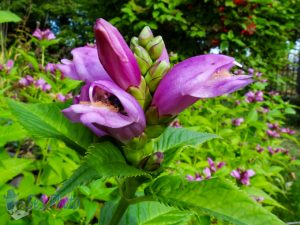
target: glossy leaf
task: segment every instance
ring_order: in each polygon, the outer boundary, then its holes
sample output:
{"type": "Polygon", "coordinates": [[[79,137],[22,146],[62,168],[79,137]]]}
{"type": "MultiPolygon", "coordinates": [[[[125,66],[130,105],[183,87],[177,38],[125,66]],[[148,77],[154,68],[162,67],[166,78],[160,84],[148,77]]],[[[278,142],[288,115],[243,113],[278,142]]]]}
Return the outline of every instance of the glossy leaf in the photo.
{"type": "Polygon", "coordinates": [[[15,14],[9,11],[0,10],[0,23],[13,22],[20,22],[21,20],[21,18],[15,14]]]}
{"type": "Polygon", "coordinates": [[[63,141],[69,146],[79,151],[84,152],[93,141],[94,136],[87,128],[80,124],[75,124],[69,121],[61,112],[62,108],[66,107],[62,104],[55,103],[47,104],[26,104],[17,102],[12,100],[8,100],[8,105],[12,112],[19,121],[24,128],[28,130],[32,135],[43,138],[55,138],[59,139],[63,141]]]}
{"type": "MultiPolygon", "coordinates": [[[[173,207],[166,206],[158,202],[143,202],[132,205],[130,205],[123,217],[118,225],[209,225],[209,219],[204,220],[204,217],[202,220],[198,220],[194,213],[190,211],[181,211],[173,207]]],[[[99,225],[108,225],[116,206],[116,202],[107,202],[101,211],[99,225]]]]}
{"type": "Polygon", "coordinates": [[[225,180],[219,179],[211,179],[198,182],[191,182],[177,176],[163,176],[154,182],[154,183],[147,193],[153,195],[161,202],[174,207],[184,210],[191,210],[201,214],[204,213],[229,222],[240,225],[263,225],[268,224],[277,225],[281,225],[285,224],[274,215],[250,198],[249,198],[247,194],[238,189],[232,184],[225,180]]]}

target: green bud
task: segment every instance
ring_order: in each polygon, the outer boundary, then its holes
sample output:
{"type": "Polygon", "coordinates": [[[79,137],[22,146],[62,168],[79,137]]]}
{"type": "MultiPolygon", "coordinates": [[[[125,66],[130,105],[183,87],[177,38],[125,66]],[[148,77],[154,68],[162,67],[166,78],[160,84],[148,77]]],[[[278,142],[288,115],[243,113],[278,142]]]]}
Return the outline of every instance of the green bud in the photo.
{"type": "Polygon", "coordinates": [[[150,28],[151,27],[145,26],[140,33],[138,39],[138,41],[140,45],[145,47],[152,38],[153,40],[153,34],[150,28]]]}
{"type": "Polygon", "coordinates": [[[144,50],[144,48],[140,46],[136,46],[134,49],[134,54],[143,59],[149,64],[152,65],[152,60],[150,56],[146,50],[145,48],[144,50]]]}
{"type": "Polygon", "coordinates": [[[150,69],[145,78],[148,85],[151,93],[154,93],[160,81],[167,72],[169,71],[170,67],[169,63],[165,61],[158,61],[160,62],[156,62],[150,69]]]}
{"type": "Polygon", "coordinates": [[[150,103],[152,99],[152,97],[150,93],[149,89],[144,78],[142,76],[141,82],[139,86],[140,87],[136,87],[132,86],[128,88],[127,92],[131,94],[139,103],[143,109],[146,109],[150,103]]]}
{"type": "Polygon", "coordinates": [[[146,48],[150,55],[153,60],[154,60],[158,59],[161,55],[163,50],[165,47],[164,41],[163,40],[161,36],[157,36],[147,43],[146,48]]]}
{"type": "Polygon", "coordinates": [[[136,37],[132,37],[130,43],[130,48],[133,52],[134,50],[134,48],[140,45],[138,43],[138,38],[136,37]]]}
{"type": "Polygon", "coordinates": [[[147,157],[147,160],[143,169],[144,169],[148,171],[153,171],[158,169],[162,163],[164,159],[164,154],[161,152],[156,152],[151,155],[152,156],[147,157]]]}
{"type": "Polygon", "coordinates": [[[137,61],[140,69],[143,75],[146,74],[146,73],[151,66],[152,64],[152,60],[150,56],[146,50],[142,47],[141,46],[137,46],[135,47],[134,48],[134,54],[137,61]]]}

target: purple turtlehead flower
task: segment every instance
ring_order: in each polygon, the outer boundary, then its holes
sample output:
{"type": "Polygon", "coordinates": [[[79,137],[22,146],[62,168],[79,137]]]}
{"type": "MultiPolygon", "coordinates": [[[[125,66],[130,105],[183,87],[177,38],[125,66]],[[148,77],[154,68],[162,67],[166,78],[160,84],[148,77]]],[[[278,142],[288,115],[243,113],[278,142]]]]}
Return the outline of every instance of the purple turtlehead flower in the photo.
{"type": "Polygon", "coordinates": [[[146,124],[145,118],[143,110],[137,101],[133,97],[111,81],[105,80],[97,81],[90,84],[86,84],[81,91],[80,100],[79,104],[72,105],[68,108],[63,110],[64,115],[74,122],[80,122],[91,129],[98,136],[110,135],[119,140],[125,142],[139,135],[144,131],[146,124]]]}
{"type": "Polygon", "coordinates": [[[245,95],[246,97],[246,102],[250,103],[257,102],[262,102],[264,100],[263,97],[263,93],[262,91],[252,92],[254,91],[250,91],[245,95]]]}
{"type": "Polygon", "coordinates": [[[249,68],[248,71],[249,74],[252,75],[254,74],[254,69],[253,68],[249,68]]]}
{"type": "Polygon", "coordinates": [[[51,88],[52,88],[50,84],[47,83],[43,85],[41,89],[43,89],[41,90],[45,92],[51,90],[51,88]]]}
{"type": "Polygon", "coordinates": [[[193,176],[189,174],[186,176],[186,179],[189,181],[202,181],[203,180],[202,176],[198,173],[196,173],[195,176],[193,176]]]}
{"type": "Polygon", "coordinates": [[[25,87],[29,85],[29,84],[26,78],[24,77],[22,77],[18,82],[21,86],[25,87]]]}
{"type": "Polygon", "coordinates": [[[49,199],[49,197],[47,195],[43,194],[42,193],[41,200],[44,205],[48,203],[49,199]]]}
{"type": "Polygon", "coordinates": [[[116,27],[115,27],[103,19],[98,19],[95,24],[94,29],[98,54],[101,63],[113,81],[123,89],[126,90],[131,86],[139,86],[141,79],[141,73],[137,62],[132,52],[122,36],[119,32],[116,27]]]}
{"type": "Polygon", "coordinates": [[[243,123],[244,122],[244,118],[238,118],[236,119],[232,119],[232,125],[236,126],[240,126],[242,122],[243,123]]]}
{"type": "Polygon", "coordinates": [[[67,100],[66,97],[67,96],[65,96],[60,93],[56,95],[57,100],[61,102],[65,102],[67,100]]]}
{"type": "Polygon", "coordinates": [[[255,174],[255,172],[251,169],[243,171],[241,169],[237,168],[238,169],[234,170],[229,174],[233,177],[237,179],[235,180],[237,180],[242,184],[247,186],[250,185],[250,177],[254,176],[255,174]]]}
{"type": "Polygon", "coordinates": [[[271,155],[275,154],[275,152],[273,148],[274,147],[268,146],[267,148],[269,152],[271,155]]]}
{"type": "Polygon", "coordinates": [[[195,179],[192,175],[188,174],[187,176],[186,174],[186,179],[190,181],[194,181],[195,179]]]}
{"type": "Polygon", "coordinates": [[[84,46],[86,47],[81,47],[73,49],[71,53],[73,57],[73,60],[63,59],[61,60],[62,64],[56,64],[57,69],[61,71],[63,75],[76,80],[82,80],[86,82],[93,82],[99,80],[111,80],[109,76],[98,59],[98,55],[96,47],[84,46]]]}
{"type": "Polygon", "coordinates": [[[297,131],[287,128],[282,128],[279,130],[283,133],[289,134],[290,135],[294,135],[296,132],[297,131]]]}
{"type": "Polygon", "coordinates": [[[203,174],[204,174],[206,179],[210,179],[212,175],[212,173],[210,169],[211,168],[206,167],[205,169],[204,167],[203,174]]]}
{"type": "Polygon", "coordinates": [[[210,158],[208,156],[207,160],[209,165],[209,170],[210,168],[211,173],[214,173],[218,170],[216,169],[221,169],[225,164],[225,162],[220,162],[216,165],[214,161],[210,158]]]}
{"type": "Polygon", "coordinates": [[[246,72],[240,69],[237,70],[236,71],[235,69],[234,74],[239,75],[244,75],[245,73],[246,72]]]}
{"type": "Polygon", "coordinates": [[[279,94],[279,93],[280,92],[273,90],[269,92],[269,95],[274,96],[280,95],[279,94]]]}
{"type": "Polygon", "coordinates": [[[268,128],[270,128],[272,130],[278,130],[279,129],[279,125],[276,121],[275,123],[267,123],[268,128]]]}
{"type": "Polygon", "coordinates": [[[45,71],[50,73],[53,74],[54,74],[57,68],[56,64],[52,63],[47,63],[44,69],[45,69],[45,71]]]}
{"type": "Polygon", "coordinates": [[[4,70],[9,73],[13,66],[14,65],[14,61],[10,59],[9,59],[5,65],[0,64],[0,71],[3,70],[4,70]]]}
{"type": "Polygon", "coordinates": [[[256,148],[257,152],[260,153],[264,151],[264,148],[258,144],[257,143],[256,148]]]}
{"type": "Polygon", "coordinates": [[[271,137],[278,138],[280,137],[280,134],[275,130],[268,130],[267,129],[266,134],[271,137]]]}
{"type": "Polygon", "coordinates": [[[236,64],[234,58],[223,55],[211,54],[203,55],[190,58],[183,61],[174,66],[163,78],[156,89],[152,102],[152,106],[157,108],[160,116],[169,115],[176,115],[199,99],[204,98],[210,98],[233,92],[251,83],[252,81],[251,76],[244,75],[234,76],[228,71],[236,64]]]}
{"type": "Polygon", "coordinates": [[[262,113],[265,114],[269,112],[270,111],[269,108],[265,107],[260,107],[262,108],[257,109],[257,111],[262,113]]]}
{"type": "Polygon", "coordinates": [[[56,38],[53,32],[49,29],[43,30],[43,31],[38,28],[33,32],[33,34],[32,35],[38,39],[41,40],[51,40],[56,38]]]}
{"type": "Polygon", "coordinates": [[[62,208],[66,205],[68,201],[68,197],[65,197],[61,199],[57,205],[57,208],[61,209],[62,208]]]}
{"type": "Polygon", "coordinates": [[[51,89],[51,85],[47,83],[46,82],[43,78],[38,79],[37,82],[36,80],[34,84],[35,86],[36,87],[40,89],[45,92],[50,90],[51,89]]]}
{"type": "Polygon", "coordinates": [[[262,74],[261,72],[256,72],[255,76],[259,78],[263,75],[262,74]]]}
{"type": "Polygon", "coordinates": [[[9,59],[6,64],[6,68],[9,72],[11,70],[14,64],[14,61],[10,59],[10,61],[9,59]]]}
{"type": "Polygon", "coordinates": [[[171,122],[169,126],[176,128],[181,128],[182,127],[179,120],[177,119],[175,119],[175,120],[171,122]]]}

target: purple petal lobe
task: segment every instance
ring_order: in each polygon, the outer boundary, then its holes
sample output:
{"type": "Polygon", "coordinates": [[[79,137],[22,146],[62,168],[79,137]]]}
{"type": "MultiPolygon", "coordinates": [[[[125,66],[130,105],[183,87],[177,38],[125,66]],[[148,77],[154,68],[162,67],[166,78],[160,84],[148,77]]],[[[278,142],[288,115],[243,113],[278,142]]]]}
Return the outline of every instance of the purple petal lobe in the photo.
{"type": "Polygon", "coordinates": [[[146,124],[144,113],[138,102],[134,98],[111,81],[104,80],[98,81],[85,85],[82,89],[80,99],[80,103],[71,106],[63,111],[66,117],[67,117],[74,122],[81,122],[92,130],[98,136],[110,135],[121,141],[125,142],[139,135],[144,131],[146,124]]]}
{"type": "Polygon", "coordinates": [[[201,55],[187,59],[174,66],[165,76],[160,83],[154,95],[152,105],[158,106],[159,114],[162,115],[175,115],[179,113],[187,107],[195,102],[200,98],[210,98],[233,92],[251,83],[252,81],[251,76],[244,75],[234,76],[227,71],[234,65],[234,58],[222,55],[207,54],[209,55],[201,55]]]}
{"type": "Polygon", "coordinates": [[[122,36],[117,29],[109,23],[103,19],[98,19],[95,24],[94,29],[99,58],[103,66],[110,76],[115,83],[125,90],[126,90],[131,86],[139,86],[141,79],[141,73],[136,60],[132,52],[122,36]]]}
{"type": "Polygon", "coordinates": [[[70,53],[74,56],[72,61],[65,59],[61,60],[62,64],[57,64],[57,68],[66,76],[76,80],[82,80],[86,82],[93,82],[99,80],[111,80],[109,76],[99,61],[98,56],[97,49],[93,47],[85,46],[86,47],[81,47],[73,49],[70,53]]]}

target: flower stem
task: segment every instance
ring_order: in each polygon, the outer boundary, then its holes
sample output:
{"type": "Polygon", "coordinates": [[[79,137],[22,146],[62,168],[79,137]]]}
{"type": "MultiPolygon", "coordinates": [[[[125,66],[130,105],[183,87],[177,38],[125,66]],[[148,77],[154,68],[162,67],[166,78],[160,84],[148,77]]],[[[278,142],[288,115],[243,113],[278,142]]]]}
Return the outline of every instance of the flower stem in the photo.
{"type": "Polygon", "coordinates": [[[44,62],[45,52],[45,48],[46,47],[42,46],[42,60],[41,58],[42,62],[42,67],[44,67],[44,62]]]}
{"type": "Polygon", "coordinates": [[[117,207],[109,224],[110,225],[117,225],[120,221],[123,215],[126,211],[129,205],[129,202],[123,197],[122,197],[119,202],[117,207]]]}
{"type": "Polygon", "coordinates": [[[137,189],[140,184],[143,183],[144,180],[145,179],[132,177],[133,178],[126,178],[121,187],[121,191],[122,195],[117,207],[113,214],[113,215],[109,224],[110,225],[118,225],[122,217],[126,211],[128,207],[131,203],[131,201],[134,197],[137,189]]]}

